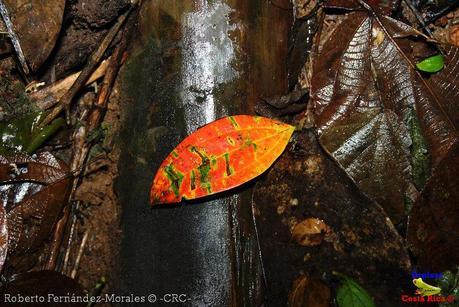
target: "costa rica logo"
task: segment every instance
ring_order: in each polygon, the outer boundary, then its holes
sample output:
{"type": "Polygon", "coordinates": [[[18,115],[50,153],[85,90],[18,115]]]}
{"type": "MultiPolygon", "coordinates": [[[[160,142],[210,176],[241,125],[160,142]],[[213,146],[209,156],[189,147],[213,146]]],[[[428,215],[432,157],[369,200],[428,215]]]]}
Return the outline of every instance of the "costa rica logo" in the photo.
{"type": "Polygon", "coordinates": [[[442,289],[437,286],[424,281],[424,279],[433,279],[431,280],[440,279],[443,277],[443,273],[420,273],[414,272],[410,275],[413,279],[412,281],[416,289],[414,295],[410,295],[402,294],[401,297],[402,302],[409,303],[424,303],[422,302],[431,303],[435,302],[438,303],[452,303],[456,301],[456,297],[452,295],[443,296],[441,293],[442,289]]]}

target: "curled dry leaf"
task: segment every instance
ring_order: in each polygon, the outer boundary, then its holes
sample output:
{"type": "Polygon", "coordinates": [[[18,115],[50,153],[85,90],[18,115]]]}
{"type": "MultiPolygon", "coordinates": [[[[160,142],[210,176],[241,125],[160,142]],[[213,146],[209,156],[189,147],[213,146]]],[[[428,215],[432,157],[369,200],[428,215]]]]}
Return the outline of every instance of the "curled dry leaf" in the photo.
{"type": "Polygon", "coordinates": [[[49,153],[45,152],[34,157],[18,154],[9,157],[0,156],[0,203],[6,211],[8,230],[8,250],[9,255],[21,254],[36,248],[47,238],[59,216],[63,205],[66,200],[70,179],[67,166],[62,162],[49,153]]]}
{"type": "Polygon", "coordinates": [[[331,232],[331,228],[321,220],[316,218],[308,218],[298,223],[293,227],[292,232],[292,239],[300,245],[305,246],[312,246],[321,244],[323,239],[325,235],[331,232]]]}
{"type": "Polygon", "coordinates": [[[14,27],[14,29],[19,38],[21,46],[27,61],[32,71],[36,71],[44,62],[48,57],[54,47],[60,31],[62,22],[65,5],[65,0],[41,1],[43,0],[4,0],[10,14],[14,27]]]}
{"type": "Polygon", "coordinates": [[[224,117],[202,127],[182,141],[162,163],[154,179],[151,191],[151,204],[180,202],[182,198],[193,199],[224,191],[240,185],[265,172],[284,150],[294,130],[294,127],[268,118],[244,115],[224,117]]]}
{"type": "MultiPolygon", "coordinates": [[[[7,293],[12,296],[21,296],[31,298],[37,296],[42,296],[46,298],[50,295],[59,296],[64,296],[70,299],[72,298],[83,297],[85,294],[83,289],[79,283],[73,279],[56,271],[44,270],[40,271],[34,271],[17,274],[12,276],[0,289],[2,307],[6,303],[2,301],[7,293]]],[[[65,302],[63,300],[54,304],[52,302],[47,302],[40,304],[24,304],[27,306],[73,306],[86,306],[84,302],[78,303],[65,302]]],[[[17,306],[15,303],[13,306],[17,306]]]]}
{"type": "MultiPolygon", "coordinates": [[[[316,125],[322,146],[342,167],[365,193],[381,204],[395,223],[400,222],[405,215],[405,201],[416,179],[429,177],[428,164],[434,169],[446,155],[453,144],[457,142],[457,127],[459,110],[457,103],[459,96],[459,50],[452,47],[445,48],[445,68],[439,73],[426,77],[416,70],[410,51],[413,47],[412,36],[421,36],[415,29],[389,17],[363,12],[354,12],[349,15],[322,48],[320,55],[315,59],[311,93],[316,125]]],[[[419,191],[423,185],[423,180],[417,180],[419,191]]]]}
{"type": "Polygon", "coordinates": [[[330,288],[323,282],[305,275],[300,275],[294,282],[291,290],[288,296],[288,307],[326,307],[330,306],[330,302],[331,294],[330,288]]]}

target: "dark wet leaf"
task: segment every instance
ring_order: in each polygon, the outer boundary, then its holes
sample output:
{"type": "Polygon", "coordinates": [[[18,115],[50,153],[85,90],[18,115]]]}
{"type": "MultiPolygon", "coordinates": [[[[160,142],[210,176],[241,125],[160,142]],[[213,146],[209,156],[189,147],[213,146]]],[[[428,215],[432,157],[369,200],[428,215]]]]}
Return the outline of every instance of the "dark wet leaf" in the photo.
{"type": "Polygon", "coordinates": [[[330,288],[323,282],[305,275],[300,275],[294,282],[291,290],[288,297],[288,307],[326,307],[330,306],[330,302],[331,294],[330,288]]]}
{"type": "Polygon", "coordinates": [[[414,43],[411,37],[420,35],[416,30],[387,16],[373,15],[363,12],[351,13],[325,44],[314,64],[314,77],[312,81],[311,94],[316,124],[322,146],[340,164],[363,191],[382,205],[394,222],[399,223],[405,215],[405,203],[407,199],[415,200],[413,167],[417,163],[415,159],[413,134],[417,133],[418,147],[425,147],[427,151],[428,161],[434,169],[447,154],[450,148],[457,140],[458,109],[455,103],[459,97],[459,53],[457,48],[446,48],[445,69],[427,79],[416,70],[410,51],[414,43]]]}
{"type": "Polygon", "coordinates": [[[301,272],[317,279],[329,279],[334,271],[339,271],[358,279],[373,296],[378,306],[398,306],[401,297],[393,293],[409,292],[413,288],[409,274],[411,264],[402,239],[380,206],[366,197],[353,183],[339,166],[321,150],[312,131],[302,131],[293,139],[291,147],[284,152],[265,177],[258,181],[255,187],[253,197],[261,251],[267,283],[266,294],[272,306],[284,306],[292,287],[293,282],[301,272]],[[292,240],[292,229],[306,217],[315,217],[321,220],[334,231],[324,234],[320,245],[312,246],[302,246],[292,240]]]}
{"type": "Polygon", "coordinates": [[[289,35],[289,48],[287,65],[289,89],[293,90],[298,81],[298,78],[309,57],[313,42],[313,39],[318,27],[317,16],[313,15],[305,19],[295,19],[292,29],[289,35]]]}
{"type": "MultiPolygon", "coordinates": [[[[390,15],[400,4],[400,0],[362,0],[372,8],[385,14],[390,15]]],[[[362,9],[362,5],[360,4],[358,0],[325,0],[324,6],[330,8],[335,8],[351,10],[362,9]]]]}
{"type": "Polygon", "coordinates": [[[79,283],[73,279],[58,272],[47,270],[40,271],[35,271],[17,274],[12,276],[0,290],[1,295],[0,302],[2,306],[18,306],[18,304],[8,304],[4,301],[5,295],[9,294],[11,297],[20,295],[24,297],[42,296],[46,299],[44,303],[33,303],[21,304],[27,306],[86,306],[86,303],[76,303],[66,302],[63,300],[60,302],[54,303],[54,299],[58,299],[59,296],[65,297],[70,300],[72,297],[82,299],[85,294],[83,289],[79,283]],[[47,300],[51,297],[51,300],[47,300]]]}
{"type": "Polygon", "coordinates": [[[0,206],[0,271],[1,271],[7,255],[8,247],[8,232],[7,221],[6,212],[3,206],[0,206]]]}
{"type": "Polygon", "coordinates": [[[20,1],[14,0],[4,0],[9,12],[15,31],[19,38],[22,49],[32,71],[36,71],[44,62],[48,57],[55,45],[61,26],[65,4],[65,0],[44,1],[38,0],[24,0],[20,1]]]}
{"type": "Polygon", "coordinates": [[[70,180],[67,165],[49,153],[45,152],[34,157],[18,154],[8,157],[0,155],[0,204],[6,209],[8,230],[8,252],[9,256],[19,255],[35,249],[47,238],[59,216],[66,199],[70,180]]]}
{"type": "Polygon", "coordinates": [[[308,97],[309,90],[305,89],[293,91],[285,95],[277,96],[269,98],[264,98],[255,105],[255,110],[258,115],[260,115],[271,118],[277,118],[284,115],[291,114],[297,114],[301,112],[306,109],[308,97]]]}
{"type": "Polygon", "coordinates": [[[457,175],[459,172],[459,145],[456,144],[437,168],[418,199],[414,204],[409,218],[407,238],[409,246],[418,260],[418,264],[426,270],[437,271],[441,271],[449,269],[454,269],[459,262],[459,238],[458,234],[459,224],[459,211],[457,207],[459,203],[459,180],[457,175]]]}
{"type": "Polygon", "coordinates": [[[374,307],[375,305],[372,298],[362,286],[352,279],[342,274],[337,274],[341,282],[341,286],[338,288],[336,296],[337,298],[337,302],[339,307],[374,307]]]}

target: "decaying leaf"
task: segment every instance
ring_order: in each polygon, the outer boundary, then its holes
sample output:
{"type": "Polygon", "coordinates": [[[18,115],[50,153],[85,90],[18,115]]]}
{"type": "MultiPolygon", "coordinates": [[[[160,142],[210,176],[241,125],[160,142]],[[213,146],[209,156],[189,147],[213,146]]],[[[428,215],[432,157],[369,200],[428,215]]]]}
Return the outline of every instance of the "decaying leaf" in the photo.
{"type": "Polygon", "coordinates": [[[10,14],[11,19],[14,25],[14,29],[19,38],[21,46],[27,61],[32,71],[36,71],[44,62],[48,57],[55,45],[61,26],[65,5],[65,0],[44,1],[38,0],[4,0],[10,14]]]}
{"type": "Polygon", "coordinates": [[[151,191],[151,204],[162,203],[170,203],[179,202],[182,198],[193,199],[224,191],[240,185],[256,177],[268,169],[284,150],[294,130],[294,127],[277,121],[262,117],[243,115],[237,115],[223,118],[204,126],[196,131],[181,142],[162,163],[154,179],[151,191]]]}
{"type": "MultiPolygon", "coordinates": [[[[81,285],[73,279],[56,271],[43,270],[41,271],[34,271],[17,274],[12,276],[0,289],[2,306],[4,306],[6,302],[4,300],[5,294],[9,294],[12,297],[17,297],[19,296],[32,298],[35,297],[44,297],[46,302],[39,302],[24,304],[22,305],[39,306],[86,306],[86,303],[76,301],[77,297],[81,300],[85,293],[81,285]],[[54,299],[58,299],[60,297],[65,297],[71,301],[72,297],[76,300],[68,302],[63,300],[54,301],[54,299]]],[[[15,306],[22,304],[11,304],[15,306]]]]}
{"type": "Polygon", "coordinates": [[[331,294],[330,288],[323,282],[305,275],[300,275],[294,282],[291,290],[288,297],[288,307],[326,307],[330,306],[330,302],[331,294]]]}
{"type": "Polygon", "coordinates": [[[459,211],[457,207],[459,203],[459,181],[457,175],[459,171],[459,145],[456,144],[445,159],[436,169],[432,177],[427,184],[417,201],[414,205],[409,219],[407,239],[410,247],[418,260],[418,264],[426,270],[442,271],[448,269],[453,269],[459,262],[459,238],[457,232],[459,228],[459,211]]]}
{"type": "Polygon", "coordinates": [[[308,218],[300,222],[295,225],[292,230],[292,239],[300,245],[305,246],[310,246],[319,245],[322,241],[325,235],[331,231],[330,227],[321,220],[316,218],[308,218]]]}
{"type": "Polygon", "coordinates": [[[450,46],[445,48],[445,66],[442,71],[430,77],[426,77],[416,70],[410,51],[415,43],[411,38],[415,36],[421,37],[420,33],[399,21],[386,16],[364,12],[355,12],[350,14],[325,44],[314,63],[311,95],[316,124],[322,146],[346,171],[362,190],[382,205],[396,224],[400,222],[405,215],[405,200],[411,196],[409,192],[413,187],[413,167],[417,162],[415,148],[424,147],[430,164],[434,169],[446,155],[451,147],[457,140],[459,85],[459,50],[450,46]]]}
{"type": "Polygon", "coordinates": [[[21,254],[35,249],[47,238],[59,216],[62,207],[66,200],[70,179],[67,166],[62,162],[49,153],[45,152],[34,157],[18,154],[10,157],[0,156],[0,203],[6,210],[8,233],[8,251],[9,255],[21,254]]]}
{"type": "Polygon", "coordinates": [[[7,255],[8,247],[8,230],[7,223],[6,212],[3,206],[0,206],[0,271],[1,271],[7,255]]]}

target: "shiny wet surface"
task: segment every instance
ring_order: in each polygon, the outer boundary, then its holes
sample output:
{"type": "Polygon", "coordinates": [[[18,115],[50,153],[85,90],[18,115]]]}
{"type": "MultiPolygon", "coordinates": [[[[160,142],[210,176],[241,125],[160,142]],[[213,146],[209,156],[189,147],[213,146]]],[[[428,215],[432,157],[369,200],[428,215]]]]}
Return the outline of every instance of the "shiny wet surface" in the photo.
{"type": "Polygon", "coordinates": [[[285,74],[279,74],[279,65],[269,66],[271,57],[283,59],[275,47],[269,54],[262,50],[267,49],[259,36],[260,43],[248,41],[246,35],[260,31],[273,39],[285,36],[287,27],[280,27],[275,31],[263,26],[270,19],[271,9],[239,1],[150,1],[145,4],[139,26],[139,35],[130,53],[130,57],[122,72],[122,87],[125,104],[122,134],[122,149],[119,167],[121,175],[116,185],[123,209],[122,224],[124,236],[121,249],[118,288],[120,293],[144,295],[155,294],[160,298],[166,294],[185,294],[188,300],[184,305],[197,306],[225,306],[234,304],[234,286],[239,275],[234,258],[238,257],[239,243],[239,230],[238,212],[242,202],[239,194],[227,194],[191,204],[150,208],[148,199],[150,187],[155,171],[163,160],[182,138],[204,124],[226,115],[249,112],[256,96],[279,94],[281,89],[287,88],[285,74]],[[247,18],[251,14],[267,14],[260,20],[247,18]],[[250,79],[264,71],[256,81],[250,83],[250,79]]]}

